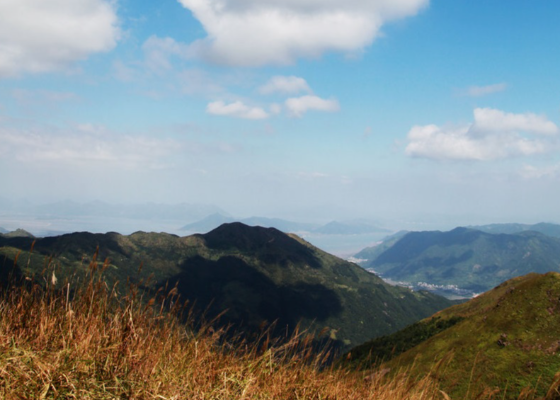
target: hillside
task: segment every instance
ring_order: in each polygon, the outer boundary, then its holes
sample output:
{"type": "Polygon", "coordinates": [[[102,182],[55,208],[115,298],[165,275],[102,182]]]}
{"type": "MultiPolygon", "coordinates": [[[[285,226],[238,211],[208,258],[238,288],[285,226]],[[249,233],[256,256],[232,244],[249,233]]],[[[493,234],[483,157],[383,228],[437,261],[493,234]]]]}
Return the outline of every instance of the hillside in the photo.
{"type": "Polygon", "coordinates": [[[9,232],[8,231],[4,232],[0,232],[0,236],[7,237],[5,238],[23,237],[34,238],[34,235],[27,231],[22,229],[17,229],[17,230],[9,232]]]}
{"type": "Polygon", "coordinates": [[[545,395],[555,380],[555,375],[560,369],[560,344],[558,334],[560,330],[560,273],[548,273],[543,275],[531,274],[510,280],[471,301],[448,308],[423,321],[395,334],[369,342],[351,351],[350,364],[357,366],[369,366],[375,364],[376,359],[389,359],[393,354],[384,350],[392,346],[396,357],[381,366],[393,370],[408,369],[411,374],[424,376],[430,372],[452,398],[476,398],[481,393],[494,393],[495,398],[517,398],[524,388],[532,389],[526,394],[537,397],[545,395]],[[443,364],[436,368],[438,360],[444,360],[443,364]]]}
{"type": "Polygon", "coordinates": [[[26,276],[39,273],[44,268],[45,256],[54,256],[57,264],[56,273],[59,281],[70,275],[84,273],[92,256],[99,246],[98,260],[109,260],[106,276],[110,284],[117,281],[141,284],[148,296],[166,286],[176,286],[183,299],[191,300],[199,311],[206,310],[206,317],[211,318],[226,310],[221,322],[249,332],[258,331],[263,324],[276,322],[277,334],[293,330],[298,323],[319,330],[326,328],[331,339],[344,348],[361,343],[373,337],[390,333],[451,304],[448,300],[426,292],[414,292],[385,284],[381,279],[357,266],[321,251],[294,235],[287,235],[273,228],[250,227],[240,223],[224,224],[207,234],[182,237],[173,235],[138,232],[127,237],[116,233],[101,234],[77,233],[36,240],[31,254],[32,238],[0,238],[0,255],[4,256],[3,267],[11,265],[17,256],[19,272],[26,276]]]}
{"type": "Polygon", "coordinates": [[[365,265],[374,260],[381,254],[387,250],[391,247],[404,236],[410,232],[408,231],[400,231],[392,235],[386,237],[381,241],[377,245],[365,248],[353,256],[360,261],[365,265]]]}
{"type": "Polygon", "coordinates": [[[405,235],[372,260],[362,265],[366,268],[371,268],[385,278],[417,284],[421,283],[443,287],[452,286],[474,293],[483,292],[510,278],[533,272],[541,273],[560,270],[560,239],[551,237],[532,231],[526,231],[514,234],[491,234],[467,228],[457,228],[448,232],[433,231],[429,232],[412,232],[405,235]]]}

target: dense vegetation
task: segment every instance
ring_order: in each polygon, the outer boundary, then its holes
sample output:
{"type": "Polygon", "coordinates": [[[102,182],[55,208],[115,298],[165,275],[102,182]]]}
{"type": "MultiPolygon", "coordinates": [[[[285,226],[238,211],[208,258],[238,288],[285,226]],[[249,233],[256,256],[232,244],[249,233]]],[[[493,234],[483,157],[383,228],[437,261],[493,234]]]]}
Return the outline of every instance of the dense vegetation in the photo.
{"type": "Polygon", "coordinates": [[[374,275],[355,265],[321,251],[294,235],[287,235],[275,229],[252,227],[237,223],[222,226],[207,234],[182,237],[173,235],[138,232],[127,237],[116,233],[101,234],[79,233],[34,240],[30,238],[0,238],[0,266],[11,266],[16,260],[19,275],[30,277],[43,271],[46,257],[54,256],[53,262],[60,280],[73,275],[84,276],[92,254],[99,248],[99,258],[109,262],[105,276],[109,285],[122,285],[128,281],[138,285],[148,298],[167,286],[176,287],[182,298],[193,302],[193,313],[205,313],[209,320],[221,315],[218,322],[223,326],[231,325],[250,334],[258,334],[262,325],[269,325],[275,322],[273,334],[280,335],[293,331],[298,325],[318,332],[326,329],[327,336],[341,348],[346,349],[375,337],[393,332],[451,304],[448,300],[425,292],[413,292],[408,289],[392,287],[374,275]]]}
{"type": "Polygon", "coordinates": [[[367,342],[354,348],[340,359],[340,364],[349,366],[360,369],[370,369],[390,360],[441,332],[442,332],[461,321],[464,317],[454,316],[444,319],[438,316],[417,322],[395,333],[377,338],[367,342]]]}
{"type": "Polygon", "coordinates": [[[486,291],[508,279],[532,272],[544,273],[550,271],[560,271],[560,239],[532,231],[524,231],[513,234],[492,234],[472,229],[457,228],[448,232],[433,231],[429,232],[410,232],[398,240],[384,244],[380,253],[376,253],[374,258],[362,265],[367,268],[371,268],[385,277],[393,280],[414,283],[423,282],[436,285],[453,285],[478,293],[486,291]]]}

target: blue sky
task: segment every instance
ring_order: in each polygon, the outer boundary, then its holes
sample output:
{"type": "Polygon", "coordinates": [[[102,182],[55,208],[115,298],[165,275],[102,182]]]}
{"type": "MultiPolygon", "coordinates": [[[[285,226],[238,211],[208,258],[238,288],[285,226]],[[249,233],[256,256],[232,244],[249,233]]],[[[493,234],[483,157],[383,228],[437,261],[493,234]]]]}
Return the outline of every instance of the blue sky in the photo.
{"type": "Polygon", "coordinates": [[[405,219],[444,215],[463,223],[484,221],[559,222],[560,174],[560,3],[556,1],[438,0],[173,0],[151,1],[61,0],[47,5],[41,0],[0,0],[0,196],[13,199],[103,201],[117,203],[213,203],[240,217],[258,215],[296,219],[329,220],[356,217],[405,219]]]}

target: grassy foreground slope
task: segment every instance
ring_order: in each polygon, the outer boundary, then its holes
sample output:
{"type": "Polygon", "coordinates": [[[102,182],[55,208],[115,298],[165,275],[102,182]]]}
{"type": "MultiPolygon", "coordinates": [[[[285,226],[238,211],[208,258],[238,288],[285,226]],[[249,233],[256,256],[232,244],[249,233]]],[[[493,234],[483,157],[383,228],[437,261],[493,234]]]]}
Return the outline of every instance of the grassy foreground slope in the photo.
{"type": "Polygon", "coordinates": [[[140,302],[137,287],[125,293],[118,293],[106,284],[97,271],[110,269],[108,262],[100,267],[94,258],[86,268],[85,282],[64,281],[57,282],[51,265],[46,266],[46,275],[40,277],[41,285],[26,279],[0,287],[0,398],[5,399],[216,399],[366,399],[389,400],[412,399],[427,400],[444,398],[431,381],[415,382],[403,376],[383,383],[380,378],[364,379],[364,374],[350,371],[317,368],[329,354],[312,352],[309,344],[312,339],[304,333],[295,334],[288,343],[276,344],[265,335],[256,343],[224,340],[223,332],[206,326],[194,331],[189,324],[179,324],[177,316],[187,312],[173,290],[167,294],[161,293],[147,302],[140,302]],[[170,312],[161,312],[171,304],[170,312]]]}
{"type": "Polygon", "coordinates": [[[409,289],[390,286],[374,275],[353,264],[321,251],[294,235],[287,235],[273,228],[250,227],[240,223],[224,224],[207,234],[182,237],[167,234],[137,233],[131,235],[78,233],[37,240],[31,252],[33,238],[0,238],[0,266],[4,265],[4,271],[17,260],[19,276],[29,276],[40,273],[44,267],[46,256],[54,256],[55,272],[59,279],[76,274],[83,276],[92,255],[99,248],[99,260],[110,260],[105,275],[109,284],[130,282],[140,285],[148,297],[167,286],[175,287],[183,299],[191,300],[199,311],[205,311],[209,319],[221,314],[221,322],[249,332],[259,332],[261,326],[277,321],[275,333],[284,335],[294,330],[297,325],[318,331],[326,330],[328,337],[343,348],[349,348],[373,337],[393,332],[450,305],[447,299],[425,292],[413,292],[409,289]]]}
{"type": "MultiPolygon", "coordinates": [[[[476,398],[482,394],[499,398],[517,398],[522,394],[532,397],[560,398],[560,394],[557,390],[560,367],[560,274],[551,272],[543,275],[531,274],[509,280],[490,291],[466,303],[450,307],[419,323],[424,327],[447,321],[447,325],[441,330],[434,329],[433,335],[427,335],[416,345],[384,364],[382,368],[390,368],[394,371],[404,367],[413,375],[424,376],[430,373],[453,398],[476,398]],[[434,365],[445,359],[437,370],[434,365]]],[[[378,351],[382,349],[378,340],[364,345],[356,352],[352,351],[354,365],[368,365],[384,354],[378,351]]],[[[385,338],[385,342],[399,344],[404,331],[385,338]]],[[[417,328],[416,333],[421,335],[426,330],[417,328]]]]}

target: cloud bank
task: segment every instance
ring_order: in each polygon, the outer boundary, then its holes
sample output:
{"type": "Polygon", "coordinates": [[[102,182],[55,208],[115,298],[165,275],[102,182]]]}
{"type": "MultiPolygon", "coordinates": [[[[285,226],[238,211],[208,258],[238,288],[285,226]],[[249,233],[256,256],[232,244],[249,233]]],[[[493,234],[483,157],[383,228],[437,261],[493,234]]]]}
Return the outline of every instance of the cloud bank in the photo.
{"type": "Polygon", "coordinates": [[[501,159],[519,156],[528,156],[546,153],[559,149],[559,137],[560,131],[558,127],[544,116],[531,113],[515,114],[488,108],[476,108],[474,112],[474,122],[470,125],[455,127],[440,127],[436,125],[416,126],[411,129],[408,134],[408,143],[405,152],[408,156],[438,160],[474,160],[483,161],[501,159]]]}
{"type": "Polygon", "coordinates": [[[349,54],[359,52],[372,43],[378,35],[383,24],[387,21],[414,15],[423,7],[428,4],[429,0],[293,0],[178,0],[200,21],[208,36],[190,45],[193,53],[209,61],[221,64],[237,66],[260,66],[270,64],[283,65],[292,64],[299,58],[316,58],[326,52],[333,51],[349,54]]]}
{"type": "Polygon", "coordinates": [[[59,0],[55,1],[33,0],[1,0],[0,5],[0,78],[20,75],[24,73],[36,73],[53,71],[66,68],[74,62],[85,59],[91,54],[110,50],[114,48],[120,34],[117,16],[112,2],[104,0],[59,0]]]}

